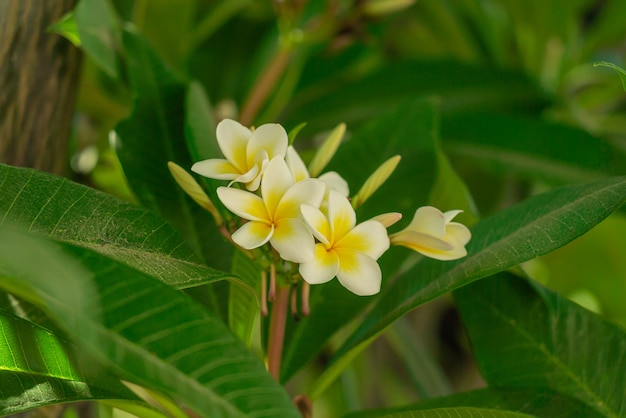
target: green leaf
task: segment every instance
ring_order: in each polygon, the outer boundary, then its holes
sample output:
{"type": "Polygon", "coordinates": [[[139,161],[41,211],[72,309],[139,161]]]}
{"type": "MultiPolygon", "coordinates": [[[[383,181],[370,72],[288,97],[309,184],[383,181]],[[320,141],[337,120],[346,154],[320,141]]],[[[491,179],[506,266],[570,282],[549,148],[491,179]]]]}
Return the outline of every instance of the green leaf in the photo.
{"type": "Polygon", "coordinates": [[[240,277],[245,277],[248,283],[255,283],[256,286],[252,292],[248,289],[240,286],[230,286],[228,308],[228,319],[230,330],[248,346],[250,347],[255,319],[259,313],[259,295],[261,291],[261,270],[260,266],[240,251],[234,253],[232,272],[240,277]]]}
{"type": "Polygon", "coordinates": [[[624,90],[626,91],[626,71],[625,69],[614,64],[613,63],[601,61],[602,62],[598,62],[594,63],[594,66],[601,66],[610,68],[616,71],[618,74],[622,82],[624,90]]]}
{"type": "Polygon", "coordinates": [[[49,27],[47,31],[52,33],[56,33],[64,37],[70,41],[75,47],[80,47],[81,41],[78,31],[74,13],[70,11],[49,27]]]}
{"type": "Polygon", "coordinates": [[[124,263],[177,288],[187,288],[226,279],[235,280],[243,284],[238,278],[202,265],[171,226],[148,210],[119,200],[113,197],[54,175],[30,169],[12,167],[0,164],[0,192],[3,197],[0,201],[0,223],[13,222],[23,225],[30,231],[45,235],[57,241],[82,246],[124,263]]]}
{"type": "Polygon", "coordinates": [[[507,273],[502,273],[454,292],[480,368],[485,379],[493,386],[515,388],[548,388],[583,402],[603,416],[610,417],[620,417],[626,415],[626,398],[624,391],[626,384],[626,333],[618,327],[536,283],[531,283],[507,273]]]}
{"type": "Polygon", "coordinates": [[[230,268],[230,247],[219,233],[212,217],[190,199],[174,181],[167,167],[167,162],[172,161],[184,168],[191,168],[191,160],[186,148],[185,135],[185,104],[186,86],[176,79],[161,60],[139,34],[126,30],[122,36],[128,56],[129,65],[128,72],[136,99],[131,117],[118,125],[117,131],[122,141],[118,154],[129,183],[141,203],[161,215],[178,229],[193,249],[208,264],[224,270],[230,268]]]}
{"type": "MultiPolygon", "coordinates": [[[[515,412],[491,409],[470,407],[461,406],[457,407],[439,408],[426,410],[415,410],[377,415],[371,415],[371,417],[384,418],[436,418],[447,417],[470,418],[529,418],[534,416],[515,412]]],[[[360,415],[354,415],[356,418],[360,415]]]]}
{"type": "Polygon", "coordinates": [[[437,408],[451,408],[461,406],[502,411],[507,413],[514,412],[548,418],[558,417],[563,418],[577,418],[583,416],[587,418],[599,418],[603,416],[591,408],[572,399],[568,398],[548,389],[505,389],[485,388],[472,391],[459,393],[449,396],[424,400],[415,404],[392,408],[362,411],[349,414],[344,418],[375,418],[391,416],[394,414],[433,410],[437,408]]]}
{"type": "Polygon", "coordinates": [[[543,181],[555,185],[592,180],[610,175],[626,175],[626,153],[605,139],[597,138],[580,129],[543,121],[536,118],[508,115],[495,112],[474,112],[469,114],[451,115],[444,117],[442,125],[443,148],[453,157],[462,157],[471,162],[476,162],[497,172],[514,172],[529,178],[543,181]]]}
{"type": "Polygon", "coordinates": [[[396,319],[418,306],[443,294],[558,248],[582,235],[617,209],[626,201],[626,177],[614,177],[584,184],[562,187],[531,198],[515,206],[502,211],[476,224],[472,230],[473,238],[467,246],[468,254],[464,259],[448,262],[427,259],[422,261],[401,276],[389,287],[383,291],[370,312],[334,358],[338,358],[351,348],[381,332],[396,319]]]}
{"type": "Polygon", "coordinates": [[[119,62],[117,54],[120,50],[121,38],[121,28],[120,23],[113,7],[109,0],[81,0],[75,9],[74,15],[82,48],[88,56],[92,58],[103,70],[108,75],[113,78],[120,79],[120,74],[119,62]]]}
{"type": "Polygon", "coordinates": [[[223,323],[184,294],[131,268],[88,250],[66,244],[62,246],[0,225],[0,275],[10,279],[1,281],[0,285],[40,305],[58,322],[80,347],[123,379],[171,395],[200,415],[208,417],[295,417],[299,416],[287,394],[265,370],[264,364],[231,334],[223,323]],[[30,258],[37,259],[37,263],[23,264],[30,258]]]}
{"type": "MultiPolygon", "coordinates": [[[[402,159],[396,170],[383,186],[357,211],[359,223],[381,213],[396,211],[402,212],[407,216],[412,216],[418,206],[426,204],[437,172],[436,139],[437,114],[431,101],[420,100],[381,116],[355,133],[350,140],[341,145],[326,171],[336,171],[346,179],[354,193],[374,170],[388,158],[400,154],[402,159]],[[389,202],[395,202],[397,206],[390,206],[389,202]],[[407,178],[415,180],[407,184],[407,178]]],[[[309,362],[335,332],[345,325],[375,299],[356,296],[343,288],[335,280],[330,283],[312,287],[311,300],[311,314],[296,324],[292,323],[288,330],[291,336],[287,337],[281,377],[286,380],[305,364],[309,362]],[[315,340],[309,337],[315,335],[315,340]],[[335,308],[342,305],[340,310],[335,308]]],[[[383,273],[383,287],[410,252],[396,248],[381,258],[383,273]]]]}
{"type": "Polygon", "coordinates": [[[50,404],[73,401],[96,400],[119,400],[132,401],[136,407],[150,408],[144,403],[117,379],[105,373],[96,374],[83,355],[78,355],[73,345],[64,338],[56,335],[49,330],[0,310],[0,385],[0,414],[5,415],[12,414],[50,404]]]}

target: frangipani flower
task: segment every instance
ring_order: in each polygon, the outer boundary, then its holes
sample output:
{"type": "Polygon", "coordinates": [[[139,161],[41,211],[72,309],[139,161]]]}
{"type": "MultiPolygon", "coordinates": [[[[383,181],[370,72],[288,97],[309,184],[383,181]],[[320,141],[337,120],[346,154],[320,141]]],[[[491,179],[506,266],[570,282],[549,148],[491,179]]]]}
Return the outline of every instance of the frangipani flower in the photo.
{"type": "Polygon", "coordinates": [[[355,212],[347,198],[338,191],[331,189],[328,198],[328,215],[326,216],[321,210],[306,204],[301,207],[302,214],[314,235],[320,242],[315,245],[315,256],[312,261],[300,264],[299,271],[304,280],[310,284],[318,284],[327,282],[336,276],[342,285],[354,293],[361,296],[377,294],[380,290],[382,276],[380,268],[376,260],[389,248],[389,240],[385,228],[381,222],[369,220],[357,225],[355,212]]]}
{"type": "Polygon", "coordinates": [[[401,231],[390,235],[391,244],[404,246],[431,258],[442,260],[454,260],[466,256],[467,252],[465,248],[471,237],[471,233],[467,227],[457,222],[451,222],[454,217],[459,214],[462,210],[454,210],[443,213],[435,207],[427,206],[418,209],[409,225],[401,231]]]}
{"type": "Polygon", "coordinates": [[[269,161],[276,156],[284,157],[287,149],[288,141],[287,133],[280,124],[267,124],[259,126],[254,132],[233,120],[225,119],[217,125],[216,135],[219,146],[226,159],[211,159],[198,162],[193,165],[191,170],[206,177],[221,180],[227,180],[244,183],[248,190],[253,191],[258,189],[263,174],[269,161]]]}
{"type": "MultiPolygon", "coordinates": [[[[310,178],[309,171],[299,155],[293,146],[289,146],[286,155],[285,160],[296,182],[310,178]]],[[[349,194],[349,188],[348,183],[336,172],[332,171],[323,174],[317,178],[323,182],[328,186],[328,190],[333,189],[337,190],[343,195],[347,197],[349,194]]]]}
{"type": "Polygon", "coordinates": [[[296,263],[307,262],[313,258],[315,242],[313,237],[300,215],[300,206],[305,204],[315,208],[321,204],[325,190],[325,184],[315,179],[308,179],[296,183],[291,174],[282,156],[277,156],[268,163],[261,185],[261,198],[253,193],[238,189],[223,187],[217,189],[218,196],[224,205],[231,211],[242,218],[249,221],[232,234],[233,241],[245,249],[253,249],[261,246],[269,241],[273,248],[278,252],[282,259],[296,263]]]}

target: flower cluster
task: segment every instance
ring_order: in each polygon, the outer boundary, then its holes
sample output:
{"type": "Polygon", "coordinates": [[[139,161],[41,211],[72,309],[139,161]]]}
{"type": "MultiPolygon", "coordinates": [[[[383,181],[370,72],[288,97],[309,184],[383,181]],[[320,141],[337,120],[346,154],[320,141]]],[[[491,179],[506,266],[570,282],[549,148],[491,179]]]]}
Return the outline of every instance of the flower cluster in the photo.
{"type": "MultiPolygon", "coordinates": [[[[356,217],[355,208],[366,200],[391,174],[399,162],[399,156],[390,159],[371,175],[357,194],[350,200],[348,183],[336,172],[320,173],[333,156],[343,137],[345,126],[340,124],[329,136],[307,168],[297,151],[290,145],[286,131],[279,124],[265,124],[252,131],[233,120],[227,119],[219,122],[216,133],[219,146],[225,158],[201,161],[193,165],[191,171],[209,178],[229,181],[228,186],[217,187],[217,195],[224,206],[237,216],[227,229],[230,239],[245,251],[271,247],[271,253],[290,264],[307,284],[325,283],[336,277],[345,288],[358,295],[373,295],[380,291],[382,276],[377,260],[392,245],[405,246],[429,257],[441,260],[453,260],[466,255],[465,246],[472,235],[464,225],[451,221],[461,211],[455,210],[443,213],[434,207],[422,207],[416,211],[412,221],[405,229],[389,235],[386,229],[402,217],[397,213],[389,213],[358,223],[356,217]]],[[[193,178],[171,162],[170,168],[179,184],[200,204],[216,216],[218,223],[222,222],[219,213],[207,197],[203,196],[193,178]]]]}

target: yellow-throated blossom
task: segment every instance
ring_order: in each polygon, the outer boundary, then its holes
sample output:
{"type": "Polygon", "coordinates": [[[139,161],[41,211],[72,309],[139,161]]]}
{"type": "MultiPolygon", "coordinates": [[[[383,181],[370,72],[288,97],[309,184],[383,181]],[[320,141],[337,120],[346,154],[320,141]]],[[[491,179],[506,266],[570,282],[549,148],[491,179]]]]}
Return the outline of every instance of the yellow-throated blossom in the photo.
{"type": "Polygon", "coordinates": [[[336,276],[342,285],[354,293],[361,296],[377,294],[380,290],[382,274],[379,266],[376,260],[389,248],[389,239],[385,228],[381,222],[369,220],[357,225],[355,212],[347,198],[337,191],[331,188],[328,198],[327,216],[318,208],[308,205],[302,205],[301,209],[304,219],[319,242],[315,246],[315,256],[312,261],[300,264],[299,271],[304,280],[311,284],[318,284],[327,282],[336,276]]]}
{"type": "MultiPolygon", "coordinates": [[[[299,155],[293,146],[289,146],[286,155],[285,160],[296,182],[310,178],[309,171],[299,155]]],[[[322,174],[317,178],[323,182],[328,186],[327,190],[334,189],[338,191],[343,195],[347,197],[349,194],[349,188],[348,183],[336,172],[333,171],[322,174]]]]}
{"type": "Polygon", "coordinates": [[[225,119],[218,124],[216,134],[218,144],[226,159],[210,159],[198,162],[193,165],[191,170],[203,176],[215,179],[244,183],[248,190],[253,191],[258,189],[263,174],[269,161],[276,156],[284,157],[288,146],[288,135],[282,126],[278,124],[267,124],[259,126],[254,132],[233,120],[225,119]]]}
{"type": "Polygon", "coordinates": [[[467,252],[465,248],[471,237],[471,233],[467,227],[457,222],[451,222],[454,217],[459,214],[462,210],[454,210],[443,213],[435,207],[427,206],[418,209],[409,225],[401,231],[390,235],[391,244],[405,246],[428,257],[440,260],[453,260],[466,256],[467,252]]]}
{"type": "Polygon", "coordinates": [[[277,156],[268,163],[261,184],[261,198],[253,193],[238,189],[225,187],[218,187],[217,192],[218,196],[224,205],[231,211],[242,218],[249,221],[232,234],[232,240],[244,249],[253,249],[261,246],[269,241],[273,248],[278,252],[282,259],[296,263],[307,262],[313,258],[315,241],[307,226],[301,218],[300,207],[304,204],[317,208],[321,204],[325,190],[325,184],[316,179],[308,179],[296,183],[291,174],[282,156],[277,156]]]}

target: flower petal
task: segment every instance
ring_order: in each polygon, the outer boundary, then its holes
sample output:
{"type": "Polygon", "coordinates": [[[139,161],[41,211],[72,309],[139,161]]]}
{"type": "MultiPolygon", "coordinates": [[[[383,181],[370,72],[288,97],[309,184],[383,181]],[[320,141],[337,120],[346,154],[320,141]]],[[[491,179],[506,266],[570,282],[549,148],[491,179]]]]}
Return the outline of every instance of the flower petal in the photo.
{"type": "Polygon", "coordinates": [[[406,230],[416,231],[439,238],[443,238],[445,234],[445,226],[446,220],[444,214],[437,208],[430,206],[427,206],[418,208],[413,218],[406,230]]]}
{"type": "Polygon", "coordinates": [[[334,251],[327,251],[322,243],[315,244],[315,255],[312,261],[300,264],[299,271],[303,279],[310,284],[319,284],[328,282],[334,278],[339,268],[339,259],[337,255],[334,251]]]}
{"type": "Polygon", "coordinates": [[[434,251],[439,252],[451,251],[455,246],[451,243],[446,241],[421,232],[404,230],[390,236],[390,240],[393,245],[401,245],[409,248],[424,254],[424,251],[430,252],[434,251]]]}
{"type": "Polygon", "coordinates": [[[324,183],[316,179],[307,179],[292,185],[282,197],[275,212],[275,219],[290,218],[299,218],[301,213],[300,208],[303,203],[315,207],[319,207],[324,196],[325,188],[324,183]]]}
{"type": "Polygon", "coordinates": [[[310,177],[307,169],[304,163],[297,152],[293,146],[288,146],[285,160],[294,178],[295,182],[301,181],[310,177]]]}
{"type": "Polygon", "coordinates": [[[259,151],[263,150],[266,151],[270,160],[277,156],[284,157],[286,153],[288,144],[288,137],[284,128],[278,124],[264,124],[259,127],[253,132],[247,145],[246,156],[248,165],[252,165],[259,151]]]}
{"type": "Polygon", "coordinates": [[[294,181],[290,171],[282,157],[275,157],[267,164],[261,185],[261,193],[267,209],[268,213],[273,217],[280,201],[283,196],[294,183],[294,181]]]}
{"type": "Polygon", "coordinates": [[[208,159],[195,163],[191,168],[192,171],[205,177],[221,180],[234,180],[241,174],[236,167],[226,160],[222,159],[208,159]]]}
{"type": "Polygon", "coordinates": [[[237,169],[239,173],[244,173],[248,171],[248,168],[246,151],[249,140],[252,134],[250,130],[234,120],[228,119],[223,119],[217,126],[216,131],[216,135],[219,147],[226,158],[237,169]]]}
{"type": "Polygon", "coordinates": [[[469,229],[465,225],[454,222],[450,222],[446,227],[446,233],[445,240],[451,242],[456,246],[463,246],[467,244],[471,238],[471,233],[469,229]]]}
{"type": "Polygon", "coordinates": [[[337,242],[349,231],[356,225],[356,215],[348,199],[339,192],[333,189],[329,190],[328,203],[328,217],[331,228],[331,242],[337,242]]]}
{"type": "Polygon", "coordinates": [[[248,220],[269,223],[269,218],[262,199],[254,194],[243,190],[224,187],[217,187],[217,194],[222,203],[232,212],[241,217],[248,220]]]}
{"type": "Polygon", "coordinates": [[[361,252],[376,260],[388,249],[390,244],[385,227],[380,222],[369,220],[358,225],[350,231],[340,240],[333,247],[337,249],[348,249],[361,252]]]}
{"type": "Polygon", "coordinates": [[[459,214],[463,212],[463,210],[451,210],[443,213],[445,220],[446,224],[447,224],[455,217],[459,214]]]}
{"type": "MultiPolygon", "coordinates": [[[[237,182],[246,184],[246,187],[251,191],[253,191],[257,189],[254,189],[248,188],[249,184],[252,188],[252,184],[257,177],[259,177],[259,167],[257,166],[253,166],[249,171],[241,175],[234,179],[231,183],[237,182]]],[[[258,184],[257,187],[258,189],[258,184]]]]}
{"type": "Polygon", "coordinates": [[[349,195],[349,186],[346,180],[341,177],[337,172],[332,171],[323,174],[317,178],[322,181],[326,184],[329,189],[334,189],[341,193],[343,196],[348,197],[349,195]]]}
{"type": "Polygon", "coordinates": [[[272,238],[274,230],[273,226],[262,222],[251,221],[245,224],[232,234],[233,241],[243,248],[248,250],[260,247],[270,240],[272,238]]]}
{"type": "Polygon", "coordinates": [[[318,209],[309,205],[301,205],[301,213],[305,222],[310,228],[314,236],[321,242],[326,245],[330,245],[330,225],[325,215],[318,209]]]}
{"type": "Polygon", "coordinates": [[[337,273],[337,278],[343,286],[352,292],[360,296],[367,296],[375,294],[379,292],[381,287],[382,275],[379,265],[375,260],[365,254],[357,251],[345,250],[336,250],[339,257],[339,269],[337,273]]]}
{"type": "Polygon", "coordinates": [[[314,254],[315,241],[310,231],[304,222],[298,219],[291,219],[281,219],[274,224],[274,233],[270,241],[273,248],[278,252],[282,259],[297,263],[303,263],[312,261],[314,254]]]}

